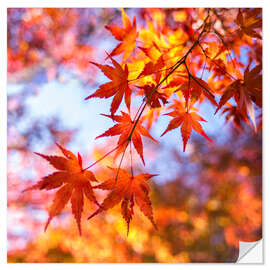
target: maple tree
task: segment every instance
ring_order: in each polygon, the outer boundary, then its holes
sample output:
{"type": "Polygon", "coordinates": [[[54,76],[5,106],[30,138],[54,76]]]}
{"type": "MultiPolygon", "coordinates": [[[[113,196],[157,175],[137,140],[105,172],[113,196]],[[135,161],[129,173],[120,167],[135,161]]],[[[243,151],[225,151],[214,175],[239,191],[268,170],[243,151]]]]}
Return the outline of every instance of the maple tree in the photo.
{"type": "MultiPolygon", "coordinates": [[[[157,205],[157,218],[152,195],[155,182],[147,181],[159,173],[153,170],[151,175],[137,164],[149,165],[147,150],[151,142],[158,148],[162,139],[180,129],[182,152],[189,156],[195,144],[196,132],[203,140],[202,144],[210,149],[216,145],[216,138],[206,129],[212,125],[210,118],[223,119],[233,124],[241,135],[250,132],[255,136],[262,130],[262,43],[261,36],[262,20],[261,9],[255,8],[228,9],[224,8],[178,9],[152,9],[145,8],[134,11],[135,16],[129,16],[126,10],[108,9],[102,19],[98,20],[103,30],[115,42],[109,52],[102,51],[93,40],[83,43],[83,38],[90,36],[97,21],[94,13],[86,14],[80,18],[81,10],[77,9],[29,9],[17,11],[22,14],[22,25],[17,26],[20,33],[32,34],[29,43],[19,35],[19,47],[14,46],[12,31],[9,29],[8,68],[9,76],[15,78],[25,78],[24,70],[28,70],[39,65],[49,67],[46,73],[48,81],[58,76],[61,71],[60,65],[65,68],[75,68],[86,83],[88,92],[85,96],[85,102],[90,105],[97,101],[92,98],[111,99],[109,112],[101,112],[101,116],[113,121],[113,125],[95,139],[104,138],[108,141],[101,154],[92,163],[82,166],[82,157],[64,148],[73,135],[48,123],[50,133],[64,157],[37,153],[41,157],[49,162],[57,171],[44,177],[38,173],[42,180],[24,189],[24,196],[36,196],[27,194],[45,194],[45,192],[28,192],[35,190],[57,190],[51,205],[48,210],[49,216],[45,227],[45,231],[52,219],[63,211],[69,200],[80,235],[82,231],[81,225],[95,222],[92,217],[117,210],[126,222],[128,233],[132,218],[135,225],[134,210],[135,204],[156,229],[164,221],[160,216],[161,211],[157,205]],[[161,119],[169,119],[165,116],[172,117],[158,135],[153,128],[161,119]],[[102,167],[104,160],[110,160],[110,154],[114,154],[108,173],[105,165],[100,176],[97,167],[102,167]],[[80,35],[81,20],[89,18],[89,29],[80,35]],[[101,73],[105,80],[98,85],[98,79],[96,75],[101,73]],[[91,219],[84,224],[83,212],[91,219]],[[105,194],[102,203],[100,193],[102,189],[105,194]],[[98,181],[102,183],[92,186],[92,182],[98,181]],[[71,25],[76,25],[75,36],[71,25]],[[112,17],[108,20],[105,19],[109,13],[112,17]],[[84,197],[88,199],[89,203],[84,202],[84,197]],[[119,136],[117,142],[112,138],[119,136]],[[121,211],[115,206],[120,204],[121,211]],[[47,60],[42,59],[46,54],[47,60]]],[[[237,234],[234,226],[228,225],[226,236],[231,245],[235,245],[232,234],[237,234]]],[[[24,137],[25,149],[32,133],[30,128],[24,137]]],[[[11,8],[8,15],[13,24],[17,22],[11,8]]],[[[22,146],[17,142],[13,142],[11,149],[21,150],[22,146]]],[[[20,116],[20,105],[17,105],[16,117],[20,116]]],[[[245,186],[238,186],[239,190],[244,193],[245,186]]],[[[54,147],[46,149],[47,153],[54,151],[54,147]]],[[[241,222],[236,221],[238,230],[241,226],[241,222]]],[[[205,220],[202,212],[201,219],[205,220]]]]}

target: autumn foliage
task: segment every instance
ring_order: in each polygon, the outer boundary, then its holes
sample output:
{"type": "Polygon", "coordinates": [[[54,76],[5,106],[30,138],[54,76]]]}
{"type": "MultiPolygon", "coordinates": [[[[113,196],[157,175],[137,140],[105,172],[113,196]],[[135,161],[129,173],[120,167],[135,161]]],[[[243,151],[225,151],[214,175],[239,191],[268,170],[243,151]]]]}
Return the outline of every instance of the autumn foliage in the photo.
{"type": "MultiPolygon", "coordinates": [[[[59,226],[47,231],[45,237],[31,244],[39,249],[46,237],[61,238],[66,234],[73,247],[69,248],[61,243],[61,250],[70,252],[76,262],[92,261],[78,252],[83,245],[82,241],[91,242],[91,238],[105,237],[101,242],[112,254],[115,244],[119,250],[119,261],[142,261],[184,262],[193,261],[231,261],[235,259],[234,253],[240,239],[255,240],[261,236],[261,153],[260,149],[262,124],[262,16],[261,9],[242,9],[206,8],[192,9],[182,8],[152,9],[145,8],[132,11],[109,9],[100,18],[96,16],[97,9],[93,9],[88,15],[79,9],[42,9],[38,12],[33,9],[20,10],[12,9],[8,11],[10,31],[13,24],[23,33],[31,33],[33,39],[27,43],[20,34],[17,41],[20,45],[16,49],[10,32],[8,52],[8,75],[16,80],[25,78],[24,70],[35,69],[40,61],[45,61],[47,81],[56,79],[58,65],[79,70],[78,74],[88,88],[83,101],[89,105],[109,99],[110,106],[107,111],[95,112],[113,122],[108,129],[95,138],[105,140],[103,148],[82,149],[81,153],[87,150],[95,159],[84,158],[65,145],[72,140],[73,132],[47,124],[54,143],[35,156],[29,150],[31,144],[30,131],[25,135],[25,146],[9,144],[10,149],[14,149],[32,160],[42,163],[46,160],[55,171],[48,173],[46,167],[39,170],[37,179],[32,184],[18,181],[16,185],[25,187],[19,191],[25,203],[33,200],[32,196],[44,196],[37,205],[42,205],[47,192],[52,192],[45,232],[54,217],[62,215],[69,201],[81,238],[76,242],[79,236],[59,226]],[[80,41],[80,21],[83,17],[89,20],[89,29],[95,33],[94,26],[98,20],[101,29],[113,40],[109,51],[98,49],[98,45],[80,41]],[[178,142],[173,141],[173,148],[169,149],[163,144],[170,134],[178,134],[178,142]],[[216,128],[213,120],[231,122],[227,131],[216,128]],[[167,169],[166,176],[160,174],[157,168],[167,163],[175,164],[173,169],[167,169]],[[211,255],[196,250],[196,242],[210,250],[211,255]],[[215,241],[219,242],[216,253],[225,253],[219,258],[210,247],[215,241]],[[159,151],[165,151],[162,161],[153,166],[159,151]],[[22,13],[22,22],[17,25],[15,12],[22,13]],[[189,177],[196,180],[197,187],[187,184],[189,177]],[[72,50],[64,49],[61,53],[61,46],[67,43],[72,50]],[[155,183],[156,177],[163,177],[163,184],[155,183]],[[160,251],[153,252],[151,246],[160,245],[160,251]],[[76,25],[76,35],[72,36],[72,25],[76,25]],[[209,125],[219,136],[207,131],[209,125]],[[122,240],[110,240],[120,234],[122,240]],[[123,220],[126,225],[125,231],[128,236],[123,234],[123,220]],[[168,122],[161,126],[157,123],[164,120],[168,122]],[[238,155],[234,152],[238,146],[234,144],[239,143],[238,155]],[[61,155],[55,154],[56,145],[61,155]],[[104,80],[99,80],[97,76],[104,76],[104,80]],[[157,134],[156,125],[162,131],[157,134]],[[248,218],[248,226],[242,222],[248,218]],[[126,254],[128,246],[132,254],[126,254]],[[243,210],[240,214],[235,205],[243,210]],[[251,141],[256,149],[249,147],[251,141]],[[222,146],[219,135],[224,139],[222,146]],[[111,20],[106,21],[109,13],[111,20]],[[45,20],[49,26],[43,26],[45,20]],[[213,235],[222,240],[215,240],[213,235]],[[115,227],[109,228],[113,222],[115,227]],[[45,55],[47,60],[40,58],[45,55]]],[[[51,261],[37,252],[37,260],[51,261]]],[[[98,253],[95,261],[109,261],[98,253]]],[[[98,248],[92,242],[90,250],[98,248]]],[[[19,253],[10,256],[15,260],[19,253]]],[[[17,113],[15,119],[20,118],[21,114],[17,113]]],[[[32,248],[30,243],[26,250],[32,248]]],[[[82,37],[89,35],[83,32],[82,37]]]]}
{"type": "Polygon", "coordinates": [[[49,190],[61,187],[56,193],[51,207],[49,210],[49,217],[45,227],[45,232],[52,218],[60,213],[63,209],[69,200],[71,200],[72,208],[72,212],[76,220],[80,234],[81,234],[81,215],[83,210],[84,198],[84,194],[90,201],[99,205],[94,195],[90,181],[97,181],[95,177],[92,172],[87,170],[83,170],[82,165],[82,159],[80,154],[78,152],[78,158],[71,152],[59,145],[57,145],[63,153],[65,157],[57,156],[49,156],[37,153],[40,156],[48,161],[58,171],[52,174],[45,177],[39,182],[35,185],[31,187],[24,190],[25,191],[36,189],[44,189],[49,190]]]}

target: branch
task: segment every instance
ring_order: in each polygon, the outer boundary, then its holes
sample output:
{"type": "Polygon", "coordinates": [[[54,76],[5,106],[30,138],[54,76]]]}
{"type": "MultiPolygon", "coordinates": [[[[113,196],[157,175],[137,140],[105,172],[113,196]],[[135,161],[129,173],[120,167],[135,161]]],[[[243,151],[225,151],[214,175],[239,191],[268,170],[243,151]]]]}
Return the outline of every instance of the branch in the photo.
{"type": "MultiPolygon", "coordinates": [[[[156,92],[163,82],[167,80],[182,64],[186,64],[186,60],[189,55],[195,47],[199,44],[202,34],[206,32],[205,27],[206,29],[206,23],[209,17],[209,13],[210,9],[208,9],[208,13],[203,23],[199,28],[200,30],[203,26],[203,29],[198,36],[196,40],[191,47],[183,57],[179,60],[171,67],[170,66],[171,71],[159,82],[145,98],[136,114],[134,120],[135,121],[132,128],[127,140],[113,149],[98,160],[97,161],[86,168],[84,170],[88,169],[93,166],[95,165],[102,160],[107,156],[113,152],[120,146],[125,143],[127,143],[123,152],[123,154],[120,161],[115,179],[116,183],[117,179],[122,162],[127,148],[129,143],[131,142],[132,136],[137,125],[147,105],[150,101],[154,93],[156,92]]],[[[206,89],[202,86],[211,96],[213,96],[213,94],[211,93],[206,89]]],[[[194,80],[194,77],[188,72],[188,73],[194,80]]]]}
{"type": "MultiPolygon", "coordinates": [[[[150,93],[150,94],[146,96],[146,100],[145,103],[137,117],[134,124],[129,136],[128,139],[131,140],[132,136],[140,118],[147,105],[150,101],[153,95],[157,90],[162,83],[177,69],[178,69],[178,67],[184,63],[185,65],[186,63],[185,62],[188,56],[196,46],[197,45],[199,44],[200,39],[202,35],[206,30],[205,31],[206,25],[206,23],[209,17],[210,8],[209,10],[208,8],[208,13],[203,23],[199,28],[203,27],[203,30],[202,30],[194,43],[185,55],[178,61],[174,64],[172,70],[156,85],[150,93]]],[[[207,90],[212,97],[214,95],[207,90]]]]}
{"type": "Polygon", "coordinates": [[[224,73],[228,75],[231,79],[236,80],[237,80],[236,78],[229,73],[222,67],[217,63],[210,57],[208,56],[204,49],[199,42],[198,44],[206,58],[208,59],[221,69],[223,69],[221,70],[225,72],[224,73]]]}

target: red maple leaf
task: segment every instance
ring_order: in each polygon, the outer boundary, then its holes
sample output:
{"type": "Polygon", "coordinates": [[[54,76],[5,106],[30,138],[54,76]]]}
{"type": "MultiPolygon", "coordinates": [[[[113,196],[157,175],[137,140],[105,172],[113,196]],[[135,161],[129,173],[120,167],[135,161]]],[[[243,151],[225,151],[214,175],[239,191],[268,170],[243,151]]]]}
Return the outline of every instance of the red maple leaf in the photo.
{"type": "Polygon", "coordinates": [[[251,70],[249,70],[249,66],[245,69],[243,79],[238,79],[234,81],[226,87],[222,95],[215,113],[216,114],[221,107],[229,100],[233,97],[237,104],[238,109],[244,114],[248,113],[254,127],[255,131],[256,131],[255,111],[253,106],[252,101],[257,105],[261,107],[262,105],[262,74],[261,76],[262,65],[257,65],[251,70]]]}
{"type": "Polygon", "coordinates": [[[97,181],[97,180],[92,172],[82,169],[82,158],[78,152],[78,158],[71,152],[57,144],[65,157],[57,156],[50,156],[38,153],[36,154],[47,160],[57,171],[43,178],[36,184],[24,190],[23,192],[35,189],[43,190],[44,189],[49,190],[61,187],[56,193],[52,204],[49,210],[49,217],[45,226],[45,232],[53,217],[59,214],[71,198],[72,211],[77,223],[80,235],[81,235],[81,215],[83,211],[83,207],[84,201],[83,194],[91,201],[98,205],[99,205],[94,195],[90,181],[97,181]]]}
{"type": "Polygon", "coordinates": [[[120,64],[116,62],[113,58],[110,58],[114,67],[107,65],[103,65],[92,62],[91,63],[95,65],[101,69],[101,71],[112,81],[101,85],[98,90],[94,93],[85,98],[85,100],[95,97],[104,98],[108,98],[114,96],[111,106],[110,111],[113,116],[119,107],[125,94],[125,102],[129,111],[130,107],[131,91],[132,92],[128,84],[128,68],[126,64],[124,71],[120,64]]]}
{"type": "Polygon", "coordinates": [[[110,55],[111,56],[115,56],[120,54],[124,52],[123,59],[123,61],[127,61],[126,60],[134,49],[135,49],[135,42],[137,37],[136,24],[136,19],[134,16],[132,26],[129,19],[124,10],[123,8],[122,11],[122,18],[123,28],[116,25],[110,26],[106,26],[105,28],[110,31],[115,38],[120,41],[122,42],[114,48],[110,55]]]}
{"type": "Polygon", "coordinates": [[[249,123],[248,117],[246,112],[243,112],[243,110],[238,110],[240,109],[236,106],[233,106],[229,104],[227,104],[229,105],[222,110],[222,114],[226,115],[225,120],[226,118],[226,122],[233,121],[234,125],[240,130],[242,130],[242,123],[244,122],[249,123]]]}
{"type": "Polygon", "coordinates": [[[181,86],[174,91],[176,92],[180,90],[181,90],[184,96],[186,103],[186,108],[188,105],[188,103],[191,98],[191,104],[189,105],[192,105],[200,98],[202,94],[206,97],[207,97],[210,102],[217,107],[217,103],[212,93],[210,92],[212,91],[208,84],[204,81],[203,80],[196,77],[190,77],[190,81],[188,81],[180,85],[181,86]]]}
{"type": "Polygon", "coordinates": [[[147,100],[150,95],[151,95],[150,101],[149,99],[148,103],[152,108],[159,108],[167,103],[168,96],[164,93],[160,93],[160,92],[156,90],[153,93],[153,89],[156,87],[152,82],[151,84],[147,84],[143,86],[137,86],[138,88],[143,89],[143,94],[141,95],[145,96],[145,100],[147,100]]]}
{"type": "Polygon", "coordinates": [[[160,80],[163,70],[162,70],[165,65],[165,62],[162,55],[155,61],[153,60],[145,64],[143,71],[139,74],[138,78],[140,78],[144,76],[147,76],[152,74],[155,76],[155,80],[157,84],[160,80]]]}
{"type": "Polygon", "coordinates": [[[250,11],[246,11],[243,15],[240,8],[236,19],[235,21],[237,25],[238,24],[240,28],[240,33],[242,32],[249,36],[254,37],[261,39],[261,35],[254,30],[257,29],[261,29],[262,27],[262,21],[261,14],[262,12],[260,8],[255,8],[250,11]]]}
{"type": "Polygon", "coordinates": [[[199,121],[203,121],[206,122],[206,120],[205,120],[196,113],[194,112],[188,112],[176,110],[173,111],[167,114],[173,117],[174,117],[170,122],[167,128],[163,133],[161,136],[165,134],[169,131],[178,127],[181,126],[181,133],[183,141],[183,151],[185,152],[186,145],[189,139],[192,132],[192,130],[194,130],[211,142],[213,141],[205,134],[199,121]]]}
{"type": "Polygon", "coordinates": [[[153,216],[151,201],[149,197],[149,193],[150,189],[147,180],[157,175],[149,174],[142,174],[135,176],[130,175],[126,170],[122,169],[119,170],[115,168],[111,168],[116,175],[118,171],[118,180],[119,181],[115,182],[115,177],[112,177],[106,181],[94,187],[95,188],[106,190],[111,190],[111,191],[101,204],[99,209],[94,212],[88,219],[90,219],[96,215],[113,207],[118,204],[122,201],[121,205],[122,215],[126,222],[128,227],[127,234],[129,230],[129,224],[131,220],[134,213],[133,208],[135,203],[137,204],[142,212],[151,222],[156,229],[157,229],[153,216]]]}
{"type": "MultiPolygon", "coordinates": [[[[122,115],[116,115],[112,116],[103,114],[102,115],[110,118],[114,120],[118,123],[97,137],[95,139],[108,136],[113,136],[120,135],[118,142],[118,146],[117,151],[115,155],[117,157],[123,150],[126,146],[125,147],[125,142],[128,142],[131,131],[134,125],[134,121],[131,120],[130,115],[126,113],[121,111],[122,115]]],[[[140,156],[144,164],[145,164],[144,158],[143,155],[143,146],[142,142],[141,135],[145,136],[157,142],[150,134],[144,126],[142,126],[142,122],[143,121],[139,120],[136,126],[132,135],[131,140],[136,150],[140,156]]]]}

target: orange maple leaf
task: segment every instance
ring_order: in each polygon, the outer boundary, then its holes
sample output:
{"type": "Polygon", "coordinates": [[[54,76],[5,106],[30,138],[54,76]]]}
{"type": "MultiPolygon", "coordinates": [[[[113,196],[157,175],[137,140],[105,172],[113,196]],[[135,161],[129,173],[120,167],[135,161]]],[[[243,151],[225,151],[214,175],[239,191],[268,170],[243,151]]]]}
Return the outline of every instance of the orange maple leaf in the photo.
{"type": "Polygon", "coordinates": [[[111,106],[110,111],[113,116],[119,107],[125,94],[125,102],[128,109],[130,111],[131,90],[128,84],[128,68],[126,64],[124,71],[120,64],[110,57],[111,60],[114,67],[107,65],[103,65],[92,62],[91,63],[95,65],[101,69],[101,70],[111,81],[100,86],[98,90],[94,93],[85,98],[85,100],[95,97],[104,98],[108,98],[114,96],[111,106]]]}
{"type": "Polygon", "coordinates": [[[151,59],[152,62],[157,62],[160,58],[161,57],[163,58],[162,54],[164,53],[161,49],[159,45],[157,45],[152,39],[152,44],[148,47],[143,47],[139,46],[138,48],[143,51],[146,56],[151,59]]]}
{"type": "Polygon", "coordinates": [[[191,98],[191,104],[189,105],[192,105],[200,98],[203,93],[213,105],[217,106],[217,103],[212,93],[210,92],[212,91],[208,84],[204,81],[203,80],[196,77],[190,77],[190,80],[180,85],[181,86],[174,91],[176,92],[181,90],[184,96],[186,103],[186,107],[188,107],[188,103],[191,98]]]}
{"type": "Polygon", "coordinates": [[[57,156],[50,156],[38,153],[35,153],[48,161],[52,166],[58,170],[52,174],[42,178],[38,183],[24,190],[23,192],[35,189],[44,190],[42,189],[50,190],[56,188],[61,187],[56,193],[52,204],[49,210],[49,217],[45,226],[45,232],[53,217],[59,214],[71,198],[72,211],[77,223],[80,235],[81,235],[81,215],[83,211],[83,207],[84,201],[83,194],[91,201],[98,205],[99,205],[94,195],[90,181],[97,181],[97,180],[92,172],[82,169],[82,158],[78,152],[78,158],[71,152],[57,144],[65,157],[57,156]]]}
{"type": "MultiPolygon", "coordinates": [[[[121,205],[122,215],[125,220],[127,224],[127,234],[129,230],[129,224],[131,220],[134,213],[133,208],[135,203],[137,204],[142,212],[151,222],[156,229],[157,229],[154,219],[152,210],[151,201],[149,197],[149,193],[150,189],[147,180],[157,175],[149,174],[140,174],[136,176],[132,176],[125,169],[120,169],[118,173],[118,180],[119,181],[115,182],[115,176],[102,183],[92,188],[96,188],[106,190],[111,190],[111,191],[101,204],[99,209],[98,209],[87,219],[90,219],[96,215],[113,207],[118,204],[122,201],[121,205]]],[[[116,175],[118,170],[119,169],[114,168],[111,168],[116,175]]]]}
{"type": "Polygon", "coordinates": [[[236,106],[233,106],[229,104],[227,104],[229,105],[222,110],[222,114],[226,115],[226,122],[233,121],[234,125],[240,130],[242,130],[242,128],[241,124],[244,122],[249,123],[248,117],[246,112],[243,112],[243,110],[238,110],[240,109],[236,106]]]}
{"type": "Polygon", "coordinates": [[[165,63],[162,54],[155,63],[155,61],[151,61],[145,64],[143,71],[139,74],[138,78],[140,78],[144,76],[147,76],[152,74],[155,75],[155,80],[157,84],[160,81],[161,75],[163,71],[162,69],[165,65],[165,63]]]}
{"type": "MultiPolygon", "coordinates": [[[[120,135],[118,142],[118,146],[115,156],[116,157],[121,153],[126,146],[125,147],[125,142],[128,142],[130,134],[134,124],[134,121],[131,120],[130,115],[126,113],[121,111],[122,115],[116,115],[112,116],[103,114],[102,115],[110,118],[114,120],[118,123],[106,131],[102,134],[96,137],[96,139],[99,138],[109,136],[113,136],[120,135]]],[[[139,120],[136,126],[132,135],[131,141],[132,141],[135,148],[142,160],[143,164],[145,164],[144,158],[143,155],[143,146],[142,142],[141,135],[145,136],[157,142],[150,134],[144,126],[142,126],[142,122],[143,121],[139,120]]]]}
{"type": "Polygon", "coordinates": [[[142,118],[142,120],[145,124],[147,129],[150,130],[152,127],[153,123],[157,121],[160,115],[160,114],[164,107],[159,107],[161,108],[149,108],[142,118]]]}
{"type": "Polygon", "coordinates": [[[169,102],[167,102],[168,97],[165,93],[161,93],[157,91],[157,90],[153,93],[152,94],[153,89],[157,86],[152,83],[151,84],[147,84],[143,86],[137,86],[138,88],[143,89],[143,92],[145,92],[141,95],[144,95],[146,100],[147,100],[147,97],[150,97],[151,93],[152,93],[151,99],[148,102],[149,106],[153,108],[159,108],[163,105],[162,104],[164,105],[169,102]]]}
{"type": "Polygon", "coordinates": [[[249,70],[249,66],[245,69],[243,79],[239,79],[234,81],[226,87],[221,98],[215,113],[216,114],[221,107],[231,98],[233,97],[237,104],[239,110],[241,110],[243,115],[247,112],[251,120],[255,130],[256,131],[255,113],[252,101],[257,105],[261,107],[262,105],[262,77],[261,73],[262,67],[261,65],[257,65],[251,70],[249,70]]]}
{"type": "Polygon", "coordinates": [[[261,13],[261,9],[257,8],[253,9],[253,10],[245,12],[243,16],[243,14],[240,8],[235,22],[240,26],[240,31],[241,31],[247,35],[253,37],[255,37],[261,39],[261,38],[260,34],[255,31],[254,29],[261,29],[262,27],[262,18],[260,17],[261,13]]]}
{"type": "Polygon", "coordinates": [[[181,125],[181,133],[183,141],[183,151],[185,152],[186,145],[189,139],[192,132],[192,130],[194,130],[211,142],[213,141],[205,134],[199,121],[201,121],[208,122],[205,120],[196,113],[194,112],[188,112],[176,110],[173,111],[167,114],[173,117],[174,117],[170,122],[167,128],[163,133],[161,136],[162,136],[171,130],[177,128],[181,125]]]}
{"type": "Polygon", "coordinates": [[[120,41],[122,42],[114,48],[110,55],[111,56],[115,56],[120,54],[124,52],[123,57],[123,61],[127,61],[126,60],[134,49],[135,49],[135,42],[137,37],[136,24],[136,19],[134,16],[132,26],[129,19],[124,10],[125,9],[121,9],[122,11],[122,18],[123,28],[116,25],[112,26],[106,26],[105,28],[110,31],[115,38],[120,41]]]}

